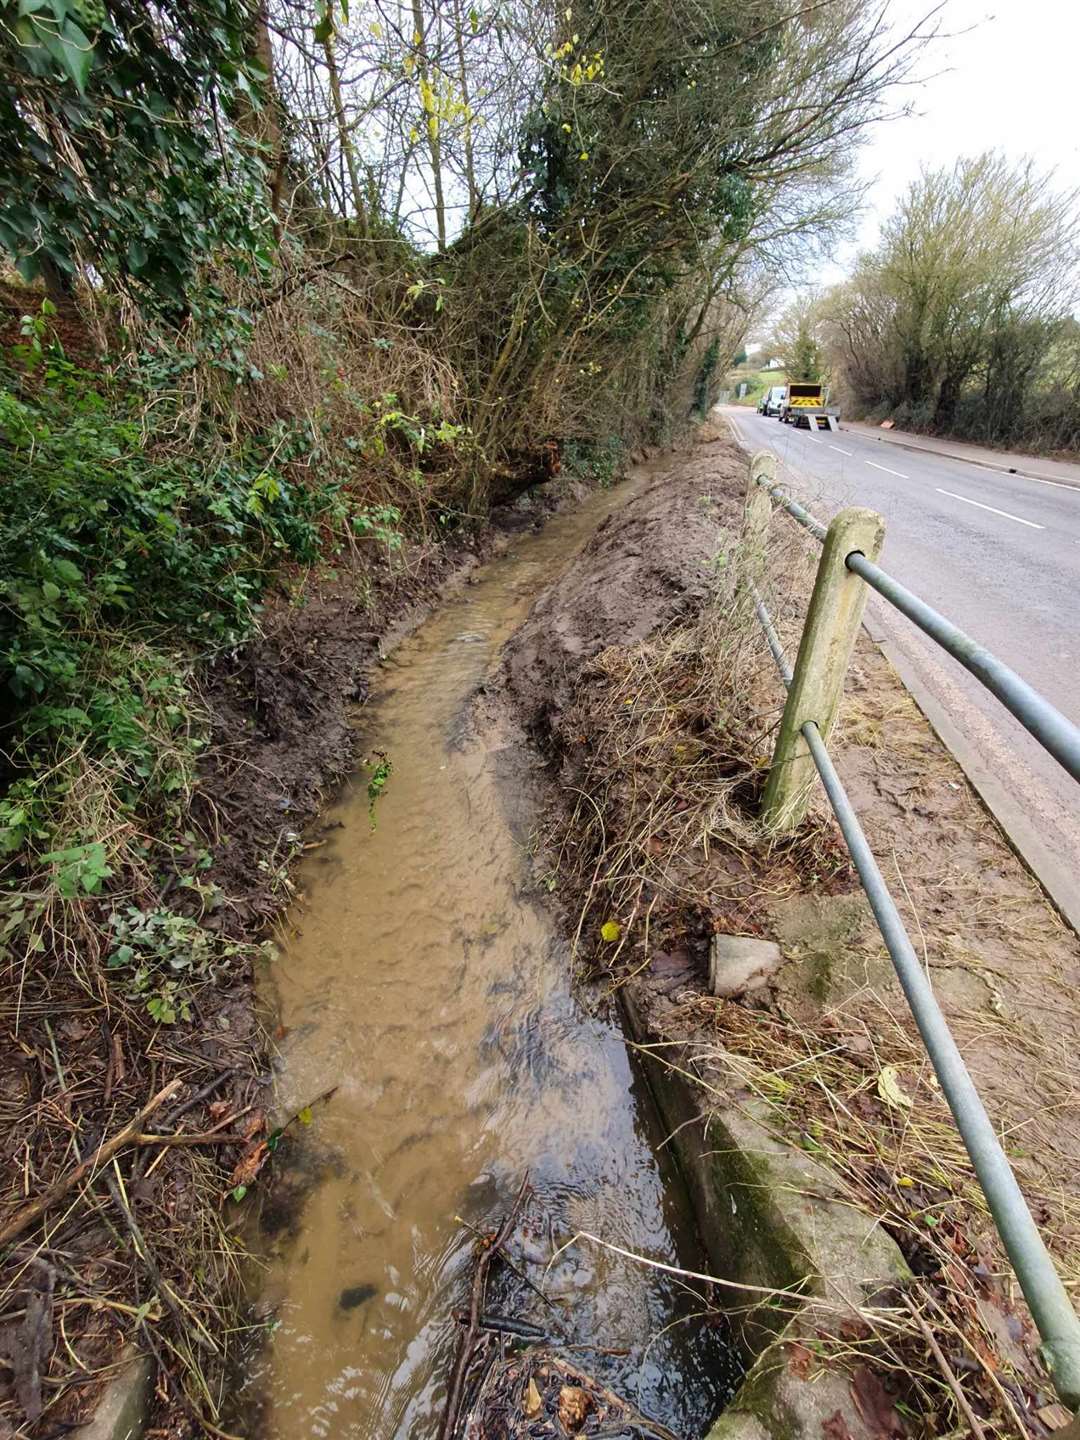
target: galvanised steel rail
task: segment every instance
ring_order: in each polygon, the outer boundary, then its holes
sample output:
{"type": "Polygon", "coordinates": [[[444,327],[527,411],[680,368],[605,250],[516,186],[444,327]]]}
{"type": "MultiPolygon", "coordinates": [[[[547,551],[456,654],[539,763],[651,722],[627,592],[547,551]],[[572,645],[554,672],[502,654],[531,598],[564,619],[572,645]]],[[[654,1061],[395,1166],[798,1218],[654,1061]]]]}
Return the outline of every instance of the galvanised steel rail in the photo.
{"type": "MultiPolygon", "coordinates": [[[[816,724],[810,720],[800,728],[838,822],[935,1071],[1040,1334],[1055,1387],[1066,1405],[1080,1406],[1080,1322],[1051,1259],[916,953],[856,814],[816,724]]],[[[785,687],[790,689],[793,675],[769,612],[755,586],[750,587],[756,611],[785,687]]]]}
{"type": "MultiPolygon", "coordinates": [[[[1076,781],[1080,781],[1080,729],[1002,661],[858,551],[846,556],[846,566],[929,636],[980,681],[1076,781]]],[[[779,488],[756,476],[755,480],[778,504],[822,544],[828,529],[798,502],[791,499],[779,488]]]]}
{"type": "Polygon", "coordinates": [[[1080,730],[1002,661],[860,553],[854,552],[846,557],[846,566],[911,620],[982,683],[1068,772],[1075,780],[1080,781],[1080,730]]]}

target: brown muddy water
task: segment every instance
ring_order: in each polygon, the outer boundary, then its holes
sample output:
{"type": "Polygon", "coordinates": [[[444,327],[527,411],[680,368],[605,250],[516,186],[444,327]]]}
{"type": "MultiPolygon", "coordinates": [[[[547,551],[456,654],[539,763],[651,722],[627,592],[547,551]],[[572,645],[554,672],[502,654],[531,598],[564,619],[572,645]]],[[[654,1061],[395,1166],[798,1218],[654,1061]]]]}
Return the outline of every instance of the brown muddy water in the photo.
{"type": "Polygon", "coordinates": [[[269,983],[284,1028],[278,1093],[285,1112],[337,1085],[291,1153],[291,1163],[318,1176],[297,1217],[270,1219],[264,1302],[278,1317],[271,1339],[252,1364],[244,1386],[254,1432],[274,1440],[326,1437],[375,1440],[426,1440],[436,1434],[457,1328],[450,1311],[466,1299],[473,1249],[455,1216],[484,1227],[504,1214],[527,1167],[535,1193],[522,1259],[556,1304],[555,1312],[526,1292],[495,1297],[563,1342],[626,1351],[615,1356],[581,1348],[572,1357],[686,1439],[699,1437],[721,1409],[740,1375],[722,1323],[702,1316],[702,1298],[675,1278],[580,1244],[545,1271],[553,1247],[584,1229],[640,1254],[690,1268],[704,1268],[692,1218],[614,1013],[572,987],[569,948],[557,932],[528,859],[530,758],[513,733],[473,721],[472,700],[509,634],[603,518],[651,482],[641,475],[513,543],[394,652],[363,720],[365,745],[388,754],[394,769],[371,826],[366,774],[359,773],[330,814],[326,844],[305,861],[299,882],[304,895],[269,983]]]}

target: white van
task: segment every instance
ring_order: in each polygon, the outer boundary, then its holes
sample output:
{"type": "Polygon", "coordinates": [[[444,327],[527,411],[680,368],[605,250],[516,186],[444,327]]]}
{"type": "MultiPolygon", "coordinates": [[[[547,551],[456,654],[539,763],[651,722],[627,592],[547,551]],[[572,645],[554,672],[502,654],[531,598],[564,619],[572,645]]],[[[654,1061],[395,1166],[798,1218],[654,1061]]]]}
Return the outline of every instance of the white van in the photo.
{"type": "Polygon", "coordinates": [[[787,397],[787,386],[774,386],[767,389],[759,405],[759,413],[768,416],[779,416],[787,397]]]}

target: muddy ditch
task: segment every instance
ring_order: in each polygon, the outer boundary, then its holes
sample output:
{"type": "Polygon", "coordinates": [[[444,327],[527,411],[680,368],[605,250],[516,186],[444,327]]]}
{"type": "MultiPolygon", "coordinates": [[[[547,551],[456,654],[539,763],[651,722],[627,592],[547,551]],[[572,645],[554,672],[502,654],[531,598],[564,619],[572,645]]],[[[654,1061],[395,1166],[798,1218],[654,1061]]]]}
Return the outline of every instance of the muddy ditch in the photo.
{"type": "MultiPolygon", "coordinates": [[[[322,1433],[421,1440],[438,1434],[459,1325],[452,1312],[468,1295],[475,1231],[489,1228],[529,1172],[528,1202],[512,1256],[534,1288],[509,1286],[497,1302],[632,1404],[683,1436],[699,1436],[722,1408],[742,1370],[721,1317],[674,1270],[701,1266],[701,1251],[690,1207],[612,1007],[574,987],[569,943],[558,933],[527,852],[537,813],[536,767],[520,727],[500,706],[490,678],[500,647],[579,548],[586,554],[645,498],[666,495],[667,461],[640,469],[614,493],[598,493],[492,560],[393,651],[363,714],[364,744],[384,756],[389,781],[373,798],[363,771],[342,788],[296,877],[302,894],[279,938],[279,956],[264,974],[265,993],[278,1019],[277,1103],[280,1115],[305,1114],[275,1166],[262,1216],[267,1276],[260,1303],[276,1320],[273,1335],[245,1367],[246,1422],[267,1437],[322,1433]],[[649,1269],[601,1248],[589,1254],[571,1241],[580,1230],[598,1234],[674,1269],[649,1269]]],[[[692,609],[706,593],[690,539],[685,584],[660,564],[652,587],[611,574],[601,586],[614,613],[640,612],[641,633],[692,609]]],[[[713,523],[690,507],[684,517],[703,540],[713,523]]]]}
{"type": "Polygon", "coordinates": [[[465,588],[478,564],[591,492],[567,476],[495,510],[489,525],[453,541],[329,570],[286,574],[266,605],[260,637],[203,674],[202,702],[214,739],[200,776],[190,854],[177,856],[176,874],[129,899],[146,911],[166,905],[175,917],[195,916],[236,947],[231,961],[191,993],[192,1019],[161,1026],[106,982],[97,953],[101,928],[78,920],[101,900],[83,900],[56,951],[18,969],[0,1001],[0,1015],[10,1039],[0,1063],[4,1223],[23,1217],[28,1203],[79,1173],[75,1166],[123,1128],[153,1094],[163,1097],[145,1125],[167,1141],[125,1147],[118,1171],[83,1189],[76,1184],[48,1209],[43,1227],[30,1224],[5,1239],[0,1277],[0,1433],[50,1438],[85,1423],[118,1375],[117,1414],[124,1410],[122,1391],[146,1381],[127,1364],[132,1347],[151,1356],[154,1419],[173,1433],[202,1432],[219,1418],[225,1401],[227,1355],[234,1344],[242,1246],[237,1243],[235,1190],[254,1182],[267,1153],[268,1041],[255,1004],[251,950],[293,895],[291,871],[324,796],[355,763],[359,741],[353,720],[383,655],[446,595],[465,588]],[[224,902],[209,912],[201,900],[210,890],[224,902]]]}

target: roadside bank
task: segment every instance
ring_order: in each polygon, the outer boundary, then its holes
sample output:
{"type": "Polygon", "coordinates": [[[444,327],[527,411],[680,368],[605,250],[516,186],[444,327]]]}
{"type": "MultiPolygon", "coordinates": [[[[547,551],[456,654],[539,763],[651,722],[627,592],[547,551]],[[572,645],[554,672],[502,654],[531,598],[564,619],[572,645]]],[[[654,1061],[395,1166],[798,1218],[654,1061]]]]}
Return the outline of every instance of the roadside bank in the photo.
{"type": "MultiPolygon", "coordinates": [[[[763,1188],[803,1195],[806,1225],[820,1236],[813,1206],[833,1201],[856,1220],[848,1242],[886,1237],[914,1280],[889,1285],[857,1246],[839,1266],[802,1242],[829,1312],[765,1353],[772,1385],[803,1379],[819,1399],[839,1384],[837,1409],[807,1422],[834,1434],[946,1433],[969,1418],[1050,1433],[1063,1419],[965,1154],[949,1118],[837,832],[820,809],[790,843],[767,846],[755,825],[755,807],[781,702],[771,660],[753,629],[741,630],[731,578],[746,475],[741,455],[706,431],[693,451],[672,457],[668,492],[705,494],[730,533],[711,556],[712,598],[688,619],[626,646],[619,623],[597,625],[584,555],[548,593],[508,647],[504,667],[511,701],[524,716],[550,768],[549,819],[542,852],[581,966],[626,995],[644,1056],[688,1177],[709,1153],[713,1215],[750,1209],[763,1188]],[[726,999],[709,992],[709,955],[715,936],[735,934],[776,941],[778,962],[764,984],[726,999]],[[769,1147],[736,1136],[731,1113],[831,1179],[768,1180],[768,1165],[719,1174],[729,1151],[769,1147]],[[840,1280],[870,1283],[860,1301],[840,1280]]],[[[879,861],[895,881],[940,999],[990,1112],[1010,1138],[1010,1158],[1069,1285],[1076,1286],[1079,1148],[1075,939],[1044,899],[877,649],[863,636],[855,653],[837,759],[879,861]]],[[[625,564],[634,568],[646,532],[650,572],[682,572],[680,515],[670,533],[660,512],[641,522],[626,511],[625,564]]],[[[805,556],[786,552],[769,579],[769,603],[788,643],[797,632],[809,574],[805,556]]],[[[727,1411],[718,1434],[744,1414],[750,1433],[790,1433],[791,1401],[756,1383],[727,1411]]],[[[587,565],[601,574],[618,570],[621,536],[610,528],[587,565]]],[[[717,1247],[718,1276],[734,1279],[729,1241],[717,1247]]]]}

